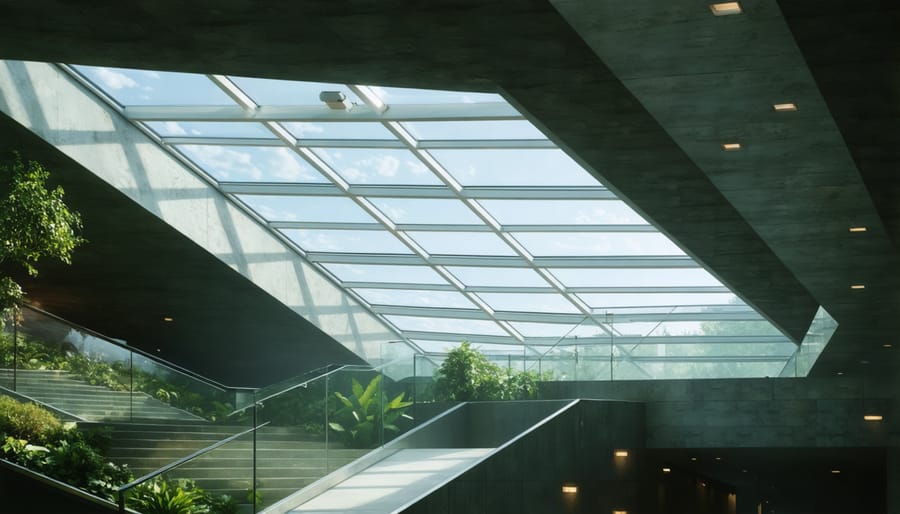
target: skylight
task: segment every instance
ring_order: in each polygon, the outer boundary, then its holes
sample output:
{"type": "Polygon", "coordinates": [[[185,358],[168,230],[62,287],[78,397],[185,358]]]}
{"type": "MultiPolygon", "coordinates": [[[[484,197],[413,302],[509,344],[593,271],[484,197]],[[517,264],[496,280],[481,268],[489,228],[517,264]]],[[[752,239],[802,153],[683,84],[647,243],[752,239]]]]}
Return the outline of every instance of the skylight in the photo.
{"type": "Polygon", "coordinates": [[[563,151],[498,94],[407,89],[76,66],[69,68],[102,92],[110,104],[212,183],[227,197],[256,216],[314,266],[396,331],[398,337],[433,360],[461,341],[469,341],[494,355],[519,356],[518,366],[553,370],[558,378],[606,379],[613,375],[637,378],[778,376],[797,350],[792,342],[563,151]],[[317,96],[322,91],[342,91],[350,103],[345,111],[329,109],[317,96]]]}

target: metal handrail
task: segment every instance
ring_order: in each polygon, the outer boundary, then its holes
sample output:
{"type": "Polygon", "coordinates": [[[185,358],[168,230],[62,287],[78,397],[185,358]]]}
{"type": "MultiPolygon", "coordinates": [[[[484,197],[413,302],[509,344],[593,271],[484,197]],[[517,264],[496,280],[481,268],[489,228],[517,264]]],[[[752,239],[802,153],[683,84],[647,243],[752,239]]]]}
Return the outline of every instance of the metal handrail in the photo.
{"type": "Polygon", "coordinates": [[[125,492],[141,484],[188,462],[211,451],[231,442],[243,436],[256,431],[268,425],[269,421],[259,425],[228,437],[190,454],[166,465],[156,470],[117,488],[119,512],[125,512],[125,492]]]}
{"type": "Polygon", "coordinates": [[[192,371],[135,347],[124,344],[109,337],[65,319],[61,317],[43,310],[27,304],[20,304],[20,307],[30,310],[69,326],[77,330],[88,334],[112,345],[127,351],[135,353],[150,360],[160,364],[225,392],[237,390],[255,390],[257,388],[228,386],[192,371]]]}
{"type": "MultiPolygon", "coordinates": [[[[336,373],[340,371],[350,370],[367,371],[377,371],[376,368],[365,365],[340,365],[338,367],[305,381],[295,384],[275,393],[270,394],[260,399],[255,399],[255,403],[258,404],[275,397],[302,387],[307,387],[307,385],[322,378],[336,373]]],[[[251,406],[248,405],[239,410],[244,410],[251,406]]]]}
{"type": "Polygon", "coordinates": [[[117,505],[113,502],[95,495],[66,483],[10,461],[4,459],[0,459],[0,467],[6,468],[20,474],[39,481],[56,489],[68,493],[95,504],[106,508],[113,512],[117,505]]]}

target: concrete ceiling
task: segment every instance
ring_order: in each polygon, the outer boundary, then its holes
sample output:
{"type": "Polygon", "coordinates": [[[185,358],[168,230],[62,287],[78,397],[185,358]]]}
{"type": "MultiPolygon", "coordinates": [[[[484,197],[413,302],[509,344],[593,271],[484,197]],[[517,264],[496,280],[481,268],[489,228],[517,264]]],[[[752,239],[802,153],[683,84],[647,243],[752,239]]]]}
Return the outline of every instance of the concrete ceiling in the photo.
{"type": "MultiPolygon", "coordinates": [[[[712,17],[705,2],[601,2],[431,2],[419,5],[393,1],[376,3],[209,1],[187,5],[162,2],[78,5],[42,0],[9,6],[0,22],[0,57],[5,58],[296,79],[450,89],[501,90],[609,186],[625,195],[634,205],[796,339],[802,336],[817,305],[823,304],[842,325],[814,373],[891,371],[897,358],[881,347],[898,333],[897,241],[900,223],[896,169],[900,123],[898,119],[898,10],[873,2],[843,3],[763,0],[742,2],[746,14],[727,18],[712,17]],[[790,117],[773,117],[771,103],[795,100],[802,108],[790,117]],[[742,152],[723,154],[718,145],[733,137],[747,144],[742,152]],[[857,224],[870,226],[864,237],[851,237],[846,227],[857,224]],[[849,283],[866,282],[865,291],[850,292],[849,283]]],[[[98,313],[96,306],[72,301],[63,316],[129,333],[128,321],[98,313]]],[[[103,280],[103,260],[79,257],[66,279],[89,291],[93,280],[103,280]]],[[[176,266],[155,276],[162,289],[186,279],[186,271],[176,266]]],[[[149,274],[158,265],[150,255],[132,251],[130,267],[149,274]]],[[[185,305],[215,317],[213,306],[187,292],[185,305]]],[[[148,294],[143,308],[162,313],[168,294],[148,294]]],[[[170,241],[174,252],[199,252],[188,243],[170,241]]],[[[129,288],[118,288],[115,301],[129,306],[129,288]]],[[[129,246],[138,242],[126,234],[110,241],[129,246]]],[[[215,321],[225,327],[238,322],[223,313],[215,321]]]]}

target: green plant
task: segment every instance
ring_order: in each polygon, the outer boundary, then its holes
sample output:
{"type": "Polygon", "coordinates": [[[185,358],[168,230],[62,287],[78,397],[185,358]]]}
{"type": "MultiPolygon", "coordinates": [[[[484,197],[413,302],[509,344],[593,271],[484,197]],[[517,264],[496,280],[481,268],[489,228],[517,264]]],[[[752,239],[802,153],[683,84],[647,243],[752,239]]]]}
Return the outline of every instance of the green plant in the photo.
{"type": "Polygon", "coordinates": [[[348,397],[336,391],[335,395],[343,406],[334,413],[335,421],[329,423],[329,427],[342,436],[343,442],[347,447],[360,448],[370,448],[379,441],[379,428],[393,432],[400,431],[395,422],[402,417],[411,418],[404,412],[413,402],[403,402],[405,393],[400,393],[390,400],[380,389],[382,375],[376,375],[365,388],[354,378],[351,382],[352,394],[348,397]]]}
{"type": "Polygon", "coordinates": [[[467,342],[463,342],[460,346],[450,351],[445,360],[435,373],[434,392],[435,399],[441,401],[521,400],[538,397],[538,383],[550,376],[541,376],[533,372],[514,372],[505,370],[489,361],[486,356],[473,347],[467,342]]]}
{"type": "Polygon", "coordinates": [[[7,396],[0,396],[0,433],[13,436],[22,439],[42,444],[59,437],[64,428],[63,424],[50,412],[33,403],[24,403],[7,396]]]}
{"type": "Polygon", "coordinates": [[[134,492],[129,498],[129,507],[144,514],[194,514],[200,506],[204,504],[203,492],[195,487],[186,486],[185,484],[166,480],[156,479],[136,487],[134,492]]]}
{"type": "MultiPolygon", "coordinates": [[[[0,164],[0,265],[14,264],[22,266],[29,275],[38,276],[36,264],[43,257],[50,257],[70,264],[73,250],[85,241],[79,235],[81,220],[78,213],[69,209],[64,200],[64,192],[61,186],[49,191],[45,185],[50,173],[35,161],[23,162],[19,153],[14,153],[12,158],[0,164]]],[[[23,290],[11,277],[0,277],[0,309],[5,310],[13,306],[23,298],[23,290]]]]}

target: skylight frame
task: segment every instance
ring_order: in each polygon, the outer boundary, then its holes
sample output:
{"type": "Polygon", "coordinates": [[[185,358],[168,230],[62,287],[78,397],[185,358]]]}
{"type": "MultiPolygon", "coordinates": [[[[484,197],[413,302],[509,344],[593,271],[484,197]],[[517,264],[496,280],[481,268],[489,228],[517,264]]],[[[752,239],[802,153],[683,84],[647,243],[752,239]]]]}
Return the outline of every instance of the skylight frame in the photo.
{"type": "MultiPolygon", "coordinates": [[[[477,201],[481,199],[620,200],[603,185],[573,186],[461,185],[429,150],[466,150],[557,149],[550,139],[417,140],[403,126],[401,122],[510,120],[529,121],[506,102],[487,102],[471,104],[379,104],[372,87],[347,84],[347,89],[370,92],[359,97],[364,102],[348,112],[334,112],[319,106],[260,106],[227,76],[209,75],[208,79],[236,102],[236,106],[123,106],[99,86],[69,66],[60,66],[163,146],[172,148],[178,145],[246,146],[287,148],[329,180],[324,183],[268,183],[220,181],[175,150],[173,154],[266,227],[388,325],[410,346],[413,339],[482,341],[487,344],[546,345],[551,343],[542,337],[527,338],[509,323],[521,320],[540,322],[573,323],[590,320],[614,337],[617,350],[628,358],[627,344],[641,344],[640,340],[616,336],[614,330],[604,328],[605,320],[577,295],[585,293],[651,292],[687,294],[732,292],[723,286],[652,286],[630,287],[566,286],[554,276],[552,268],[653,268],[684,269],[701,267],[688,256],[535,256],[516,240],[513,233],[543,232],[600,233],[651,233],[657,230],[649,224],[554,224],[502,225],[477,201]],[[407,149],[443,184],[439,185],[411,185],[351,184],[313,152],[312,148],[334,148],[407,149]],[[315,221],[269,220],[237,199],[242,194],[331,196],[349,198],[373,218],[374,222],[354,223],[315,221]],[[287,229],[324,229],[384,231],[390,233],[411,251],[407,254],[313,252],[299,246],[279,231],[287,229]],[[391,197],[456,199],[470,208],[483,225],[454,224],[396,223],[367,198],[391,197]],[[477,313],[448,311],[440,314],[426,307],[369,304],[352,289],[367,288],[456,291],[480,308],[477,313]],[[512,250],[507,257],[429,254],[407,232],[430,232],[493,233],[512,250]],[[428,267],[446,280],[447,284],[385,283],[341,280],[325,267],[330,263],[389,264],[411,264],[428,267]],[[507,336],[484,334],[441,334],[398,330],[386,316],[415,314],[442,317],[460,316],[494,322],[507,336]],[[152,121],[194,122],[199,121],[253,122],[271,132],[273,137],[243,138],[159,135],[144,123],[152,121]],[[296,138],[283,124],[291,122],[338,123],[342,120],[381,123],[396,139],[326,139],[296,138]],[[465,286],[445,267],[450,266],[490,266],[533,270],[547,282],[542,286],[465,286]],[[554,293],[570,302],[576,313],[495,311],[477,295],[481,293],[554,293]]],[[[680,316],[645,314],[646,319],[674,320],[680,316]]],[[[714,321],[724,315],[711,312],[703,320],[714,321]]],[[[672,339],[672,344],[687,344],[685,339],[672,339]]],[[[774,342],[768,337],[761,344],[774,342]]]]}

